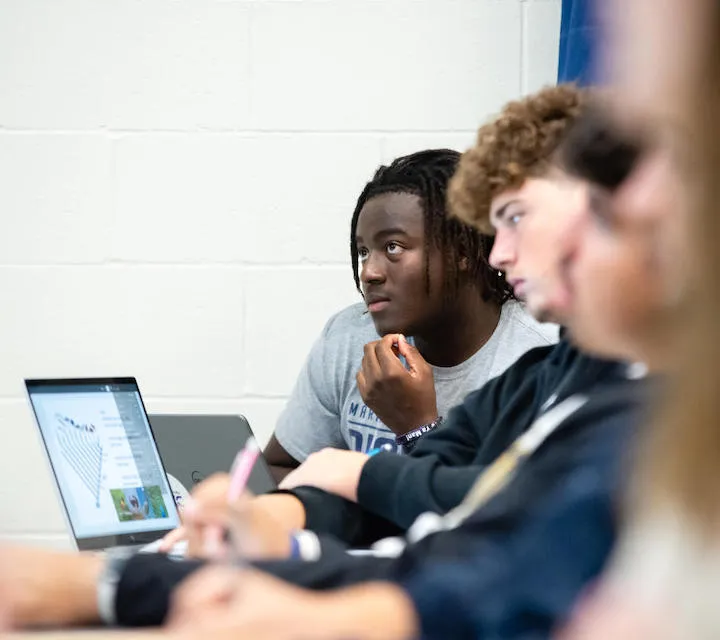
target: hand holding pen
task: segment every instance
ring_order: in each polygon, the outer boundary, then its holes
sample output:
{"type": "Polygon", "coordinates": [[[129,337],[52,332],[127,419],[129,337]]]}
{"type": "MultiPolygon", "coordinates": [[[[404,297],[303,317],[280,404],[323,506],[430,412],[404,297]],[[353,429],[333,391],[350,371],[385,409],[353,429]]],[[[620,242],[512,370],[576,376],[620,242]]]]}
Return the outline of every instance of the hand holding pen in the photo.
{"type": "Polygon", "coordinates": [[[291,531],[297,524],[290,524],[285,520],[302,521],[302,514],[288,509],[287,502],[295,503],[288,495],[272,495],[256,497],[245,489],[252,468],[261,453],[255,441],[247,444],[238,455],[230,473],[215,474],[196,487],[184,510],[184,526],[166,537],[166,545],[171,546],[184,539],[188,540],[186,557],[216,560],[241,557],[253,559],[267,559],[288,557],[291,531]],[[232,538],[232,551],[229,543],[232,538]]]}
{"type": "MultiPolygon", "coordinates": [[[[248,481],[254,466],[260,454],[260,448],[254,438],[249,437],[244,446],[237,454],[231,468],[226,500],[228,511],[232,513],[233,508],[244,496],[248,481]]],[[[232,544],[232,533],[230,537],[230,548],[225,544],[226,532],[224,528],[218,525],[206,527],[203,544],[205,557],[217,560],[226,557],[237,559],[237,545],[232,544]]]]}

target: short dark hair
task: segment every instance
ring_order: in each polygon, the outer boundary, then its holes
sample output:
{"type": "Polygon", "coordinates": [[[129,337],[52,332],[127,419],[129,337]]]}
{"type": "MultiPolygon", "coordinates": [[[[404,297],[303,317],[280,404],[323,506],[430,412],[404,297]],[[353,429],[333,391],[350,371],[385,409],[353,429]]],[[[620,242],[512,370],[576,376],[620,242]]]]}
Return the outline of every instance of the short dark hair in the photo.
{"type": "Polygon", "coordinates": [[[467,259],[467,274],[476,281],[482,292],[483,299],[501,304],[513,297],[512,291],[501,273],[491,267],[488,261],[494,239],[448,214],[447,197],[448,185],[458,166],[461,153],[447,149],[422,151],[398,158],[389,165],[379,167],[373,178],[364,188],[357,202],[351,223],[350,245],[353,273],[356,286],[361,291],[356,233],[360,212],[367,201],[374,197],[389,193],[403,193],[414,194],[420,198],[424,213],[426,289],[429,293],[429,251],[432,241],[443,255],[445,270],[445,287],[448,294],[456,291],[460,282],[461,272],[458,266],[462,258],[467,259]]]}
{"type": "Polygon", "coordinates": [[[564,170],[609,191],[615,191],[627,180],[650,145],[650,140],[640,131],[629,131],[618,126],[610,115],[607,106],[596,100],[587,107],[570,128],[559,148],[559,161],[564,170]]]}

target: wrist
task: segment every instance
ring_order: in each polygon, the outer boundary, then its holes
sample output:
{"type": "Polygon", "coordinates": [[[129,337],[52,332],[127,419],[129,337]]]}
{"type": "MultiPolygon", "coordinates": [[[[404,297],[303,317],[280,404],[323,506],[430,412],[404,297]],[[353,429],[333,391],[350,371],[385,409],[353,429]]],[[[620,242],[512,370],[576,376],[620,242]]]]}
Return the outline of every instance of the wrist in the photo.
{"type": "Polygon", "coordinates": [[[300,545],[298,536],[293,532],[291,532],[289,538],[289,552],[287,557],[291,559],[303,559],[300,545]]]}
{"type": "Polygon", "coordinates": [[[319,560],[322,552],[318,535],[310,531],[298,531],[290,534],[290,553],[289,558],[297,560],[302,560],[308,562],[313,562],[319,560]]]}
{"type": "Polygon", "coordinates": [[[49,624],[58,625],[81,625],[96,624],[101,622],[97,596],[97,586],[104,567],[104,558],[98,554],[81,554],[77,556],[71,556],[72,560],[63,572],[63,579],[59,584],[61,592],[56,594],[54,598],[49,598],[43,606],[48,608],[51,619],[49,624]]]}
{"type": "Polygon", "coordinates": [[[416,441],[426,434],[438,428],[444,419],[440,416],[427,423],[423,424],[404,434],[396,436],[396,442],[397,444],[409,449],[413,447],[416,441]]]}
{"type": "Polygon", "coordinates": [[[96,594],[95,601],[99,617],[105,625],[115,626],[117,622],[116,605],[119,584],[128,562],[132,555],[132,551],[125,549],[110,549],[102,557],[103,565],[95,580],[96,594]]]}
{"type": "Polygon", "coordinates": [[[273,546],[274,548],[268,553],[258,558],[262,560],[282,560],[290,558],[297,557],[297,541],[293,534],[288,535],[284,534],[279,535],[273,546]]]}
{"type": "Polygon", "coordinates": [[[414,430],[425,424],[429,424],[438,418],[439,414],[437,408],[434,408],[421,415],[416,414],[405,416],[401,423],[398,419],[394,427],[387,426],[392,429],[396,436],[401,436],[414,430]]]}
{"type": "Polygon", "coordinates": [[[367,453],[355,452],[347,452],[347,471],[342,474],[337,486],[333,488],[333,492],[351,502],[357,502],[358,486],[363,469],[370,457],[367,453]]]}
{"type": "Polygon", "coordinates": [[[306,515],[305,508],[301,500],[297,496],[290,492],[279,492],[260,496],[254,498],[255,503],[265,508],[287,531],[300,530],[305,528],[306,520],[306,515]]]}

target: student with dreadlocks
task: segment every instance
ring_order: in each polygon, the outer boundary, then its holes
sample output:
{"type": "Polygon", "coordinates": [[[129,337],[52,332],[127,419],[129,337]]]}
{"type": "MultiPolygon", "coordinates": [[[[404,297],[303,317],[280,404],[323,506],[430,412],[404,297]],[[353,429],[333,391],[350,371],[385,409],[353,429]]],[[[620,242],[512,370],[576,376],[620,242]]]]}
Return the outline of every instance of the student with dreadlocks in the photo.
{"type": "Polygon", "coordinates": [[[501,373],[521,355],[533,347],[554,343],[558,332],[554,325],[538,325],[512,297],[512,292],[501,273],[491,268],[487,260],[493,243],[490,237],[447,215],[446,198],[448,184],[457,167],[460,153],[440,148],[411,154],[379,168],[360,196],[352,216],[350,248],[355,284],[365,300],[331,317],[311,351],[265,453],[280,478],[314,452],[329,447],[365,452],[380,448],[397,450],[410,439],[437,427],[449,409],[461,402],[466,395],[501,373]]]}
{"type": "MultiPolygon", "coordinates": [[[[530,350],[526,360],[517,364],[510,386],[517,386],[535,363],[542,361],[557,341],[557,325],[537,323],[515,299],[502,274],[488,265],[493,238],[448,215],[446,203],[448,186],[461,157],[454,150],[438,149],[409,154],[379,168],[360,195],[351,221],[350,246],[355,284],[365,299],[331,317],[312,349],[264,454],[278,477],[302,472],[310,456],[310,468],[332,454],[355,454],[361,462],[381,448],[383,460],[401,450],[408,452],[426,436],[445,431],[447,413],[530,350]]],[[[322,496],[316,508],[282,493],[261,498],[275,500],[272,514],[294,525],[298,518],[323,530],[344,530],[343,538],[362,544],[397,529],[384,518],[360,517],[334,496],[322,496]],[[314,512],[325,514],[333,522],[316,522],[314,512]]],[[[228,474],[219,474],[202,482],[193,493],[196,512],[204,512],[208,504],[226,506],[228,474]]],[[[206,555],[202,526],[193,527],[187,524],[167,536],[160,548],[167,550],[187,535],[191,555],[206,555]]],[[[476,473],[470,469],[459,482],[453,481],[441,510],[457,505],[476,473]]],[[[407,504],[413,514],[431,508],[424,499],[407,504]]],[[[486,429],[473,423],[466,427],[483,439],[486,429]]],[[[331,474],[341,471],[332,460],[328,460],[331,474]]],[[[450,458],[447,464],[463,464],[470,460],[450,458]]],[[[401,520],[412,522],[414,515],[403,514],[401,520]]],[[[421,493],[430,480],[425,479],[418,486],[421,493]]],[[[371,491],[379,498],[384,489],[371,491]]],[[[491,450],[499,444],[492,438],[491,450]]]]}

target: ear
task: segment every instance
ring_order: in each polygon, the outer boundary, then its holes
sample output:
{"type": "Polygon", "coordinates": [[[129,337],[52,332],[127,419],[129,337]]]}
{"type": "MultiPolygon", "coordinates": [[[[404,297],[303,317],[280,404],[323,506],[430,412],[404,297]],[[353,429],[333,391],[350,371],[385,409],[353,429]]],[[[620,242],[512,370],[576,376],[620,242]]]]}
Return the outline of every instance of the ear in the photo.
{"type": "Polygon", "coordinates": [[[464,272],[468,271],[469,267],[469,261],[467,257],[463,257],[459,260],[458,265],[458,269],[460,272],[464,272]]]}

